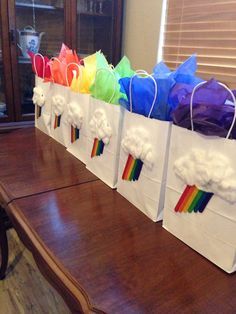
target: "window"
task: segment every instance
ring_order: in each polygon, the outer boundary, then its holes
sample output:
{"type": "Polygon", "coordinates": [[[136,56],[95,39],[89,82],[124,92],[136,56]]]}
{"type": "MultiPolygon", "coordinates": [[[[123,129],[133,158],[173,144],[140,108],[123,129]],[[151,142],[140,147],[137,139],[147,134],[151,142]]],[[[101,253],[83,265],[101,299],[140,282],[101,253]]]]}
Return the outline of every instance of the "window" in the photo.
{"type": "Polygon", "coordinates": [[[196,52],[198,57],[198,75],[204,79],[208,79],[214,77],[218,80],[226,84],[232,88],[236,88],[236,0],[229,1],[217,0],[167,0],[167,13],[165,25],[164,36],[163,58],[166,64],[172,69],[176,68],[180,63],[192,54],[196,52]]]}

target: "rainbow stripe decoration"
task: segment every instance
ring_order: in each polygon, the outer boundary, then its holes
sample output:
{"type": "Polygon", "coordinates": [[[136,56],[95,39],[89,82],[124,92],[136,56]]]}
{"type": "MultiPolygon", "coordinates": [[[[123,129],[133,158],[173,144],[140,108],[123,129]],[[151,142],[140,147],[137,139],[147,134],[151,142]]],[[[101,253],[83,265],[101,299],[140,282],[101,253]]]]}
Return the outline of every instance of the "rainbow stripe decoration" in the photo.
{"type": "Polygon", "coordinates": [[[123,172],[122,178],[123,180],[132,181],[136,181],[138,180],[142,169],[143,163],[140,159],[134,159],[130,153],[129,155],[126,164],[126,165],[123,172]]]}
{"type": "Polygon", "coordinates": [[[214,194],[200,190],[195,185],[191,186],[188,185],[185,189],[180,198],[175,208],[175,211],[178,212],[192,213],[193,212],[198,213],[196,212],[202,213],[206,207],[211,198],[214,194]]]}
{"type": "Polygon", "coordinates": [[[61,117],[61,115],[57,116],[56,114],[55,116],[54,125],[54,129],[57,129],[55,128],[60,127],[61,117]]]}
{"type": "Polygon", "coordinates": [[[41,118],[42,108],[42,107],[37,105],[36,108],[36,114],[37,120],[40,116],[41,118]]]}
{"type": "Polygon", "coordinates": [[[74,143],[78,138],[79,140],[80,131],[81,130],[76,127],[71,126],[71,143],[74,143]]]}
{"type": "Polygon", "coordinates": [[[98,140],[98,138],[96,138],[95,137],[94,142],[91,154],[91,158],[95,157],[96,156],[101,156],[99,155],[103,154],[104,146],[104,144],[102,140],[98,140]]]}

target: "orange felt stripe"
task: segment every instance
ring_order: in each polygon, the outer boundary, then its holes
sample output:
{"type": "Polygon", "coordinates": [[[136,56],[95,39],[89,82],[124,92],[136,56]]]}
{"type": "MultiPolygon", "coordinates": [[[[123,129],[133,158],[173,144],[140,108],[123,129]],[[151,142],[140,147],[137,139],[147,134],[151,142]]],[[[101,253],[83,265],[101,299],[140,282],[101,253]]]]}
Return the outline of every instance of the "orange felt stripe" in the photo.
{"type": "Polygon", "coordinates": [[[57,122],[58,118],[55,114],[54,127],[55,130],[57,127],[57,122]]]}
{"type": "Polygon", "coordinates": [[[182,202],[181,206],[180,206],[178,211],[181,212],[182,212],[185,206],[185,205],[187,202],[192,193],[193,189],[194,191],[195,186],[190,186],[186,194],[185,193],[185,197],[182,202]]]}
{"type": "Polygon", "coordinates": [[[190,194],[188,199],[186,203],[185,204],[185,205],[182,210],[183,212],[187,212],[189,207],[190,207],[196,196],[199,190],[198,189],[195,185],[194,188],[192,190],[191,194],[190,194]]]}
{"type": "Polygon", "coordinates": [[[93,148],[91,153],[91,157],[94,157],[95,156],[98,144],[98,140],[96,137],[94,140],[93,148]]]}
{"type": "Polygon", "coordinates": [[[128,156],[125,168],[123,172],[122,178],[123,180],[127,180],[128,178],[128,176],[127,176],[130,166],[131,163],[133,159],[133,158],[129,153],[129,156],[128,156]]]}
{"type": "Polygon", "coordinates": [[[76,138],[75,129],[73,126],[73,142],[75,142],[76,138]]]}
{"type": "Polygon", "coordinates": [[[132,156],[132,162],[130,164],[127,174],[127,180],[130,180],[130,178],[134,165],[135,167],[135,161],[136,161],[132,156]]]}

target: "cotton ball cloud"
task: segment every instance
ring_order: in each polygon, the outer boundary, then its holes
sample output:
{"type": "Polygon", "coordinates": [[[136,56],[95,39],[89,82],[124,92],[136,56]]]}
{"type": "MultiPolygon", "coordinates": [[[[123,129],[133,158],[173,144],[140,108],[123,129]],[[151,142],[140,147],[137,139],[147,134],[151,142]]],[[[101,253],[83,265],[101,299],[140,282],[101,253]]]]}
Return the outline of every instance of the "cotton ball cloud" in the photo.
{"type": "Polygon", "coordinates": [[[212,151],[208,151],[193,149],[190,153],[178,159],[174,164],[174,170],[177,175],[188,185],[196,185],[200,189],[204,191],[214,193],[214,194],[231,203],[236,202],[236,186],[235,173],[230,164],[229,159],[225,156],[216,152],[212,151]]]}
{"type": "Polygon", "coordinates": [[[45,99],[46,101],[43,89],[40,87],[34,87],[33,92],[34,93],[33,96],[32,100],[34,104],[39,106],[42,107],[45,103],[45,99]]]}
{"type": "Polygon", "coordinates": [[[52,98],[53,107],[55,115],[60,116],[64,111],[65,106],[66,102],[65,97],[62,96],[58,94],[56,96],[55,94],[52,98]]]}
{"type": "Polygon", "coordinates": [[[83,121],[83,111],[81,107],[75,102],[70,102],[68,105],[67,122],[75,128],[81,129],[83,121]]]}
{"type": "Polygon", "coordinates": [[[152,145],[148,142],[149,136],[145,129],[141,128],[132,128],[128,130],[127,130],[126,134],[122,140],[121,144],[123,149],[127,154],[131,154],[133,158],[142,160],[145,165],[149,168],[151,168],[153,164],[154,160],[153,150],[152,145]]]}
{"type": "Polygon", "coordinates": [[[100,139],[98,140],[102,140],[105,145],[109,144],[110,139],[112,135],[112,129],[107,119],[105,111],[101,109],[96,109],[92,118],[89,124],[90,125],[90,129],[94,137],[100,139]]]}

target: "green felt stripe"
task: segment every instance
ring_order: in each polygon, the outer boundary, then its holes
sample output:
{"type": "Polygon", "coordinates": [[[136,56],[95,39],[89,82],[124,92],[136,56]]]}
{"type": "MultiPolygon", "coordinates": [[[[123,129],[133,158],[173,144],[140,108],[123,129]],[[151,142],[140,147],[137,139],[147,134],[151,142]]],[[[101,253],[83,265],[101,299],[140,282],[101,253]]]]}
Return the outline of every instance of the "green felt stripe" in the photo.
{"type": "Polygon", "coordinates": [[[134,163],[134,165],[131,172],[129,179],[129,181],[132,181],[134,177],[137,166],[137,158],[134,163]]]}
{"type": "Polygon", "coordinates": [[[204,192],[200,190],[199,190],[194,199],[190,205],[188,209],[189,214],[190,213],[193,212],[196,207],[198,203],[201,199],[203,196],[204,192]]]}
{"type": "Polygon", "coordinates": [[[100,147],[101,143],[99,139],[96,153],[96,157],[97,156],[101,155],[99,154],[100,150],[100,147]]]}

